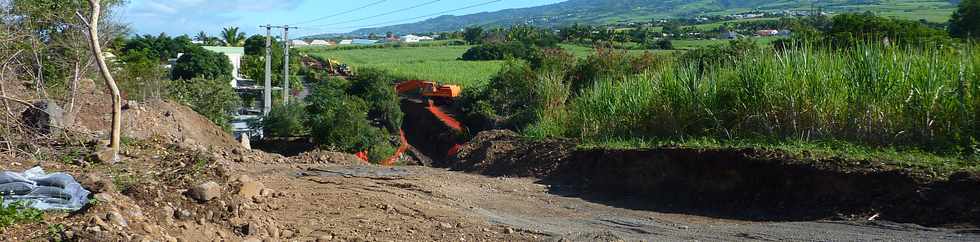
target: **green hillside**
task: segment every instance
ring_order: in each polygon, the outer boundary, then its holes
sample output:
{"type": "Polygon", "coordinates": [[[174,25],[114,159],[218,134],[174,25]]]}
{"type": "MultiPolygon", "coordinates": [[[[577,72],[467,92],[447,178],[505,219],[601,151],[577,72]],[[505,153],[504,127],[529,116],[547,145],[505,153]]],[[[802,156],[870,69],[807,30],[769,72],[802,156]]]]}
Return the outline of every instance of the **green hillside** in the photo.
{"type": "Polygon", "coordinates": [[[735,14],[751,11],[776,12],[786,10],[806,10],[819,9],[830,12],[858,12],[871,11],[881,15],[917,20],[922,19],[934,22],[946,22],[954,9],[956,0],[571,0],[559,3],[529,8],[512,9],[459,16],[443,16],[415,23],[357,30],[351,33],[360,34],[393,32],[400,33],[451,31],[475,25],[484,26],[506,26],[525,23],[545,27],[569,25],[574,23],[595,24],[603,24],[621,22],[651,21],[653,19],[735,14]]]}

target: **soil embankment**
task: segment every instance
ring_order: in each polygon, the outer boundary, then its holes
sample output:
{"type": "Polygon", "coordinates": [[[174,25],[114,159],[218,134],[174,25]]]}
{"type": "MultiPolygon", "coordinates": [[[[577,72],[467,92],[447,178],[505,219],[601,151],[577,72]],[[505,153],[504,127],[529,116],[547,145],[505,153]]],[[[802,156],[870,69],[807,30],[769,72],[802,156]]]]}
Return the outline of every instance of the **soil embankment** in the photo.
{"type": "Polygon", "coordinates": [[[601,203],[616,201],[616,206],[638,209],[696,214],[707,216],[753,220],[768,220],[865,219],[871,217],[899,222],[907,222],[933,226],[976,226],[980,221],[980,175],[968,173],[957,173],[944,180],[926,178],[907,171],[887,167],[870,162],[855,162],[839,160],[797,160],[774,152],[753,150],[701,150],[677,148],[634,150],[575,149],[571,142],[555,140],[549,141],[526,140],[511,132],[489,131],[480,134],[462,150],[450,168],[496,176],[527,176],[541,178],[556,188],[551,192],[562,193],[601,203]]]}

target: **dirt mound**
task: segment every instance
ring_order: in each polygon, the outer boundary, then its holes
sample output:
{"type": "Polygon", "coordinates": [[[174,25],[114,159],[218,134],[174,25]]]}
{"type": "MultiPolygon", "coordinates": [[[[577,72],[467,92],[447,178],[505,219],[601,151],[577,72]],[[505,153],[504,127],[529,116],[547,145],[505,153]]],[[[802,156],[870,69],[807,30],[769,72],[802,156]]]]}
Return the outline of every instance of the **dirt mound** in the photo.
{"type": "Polygon", "coordinates": [[[312,150],[314,151],[305,152],[296,156],[290,157],[289,162],[305,164],[338,164],[347,165],[362,164],[365,162],[354,155],[345,153],[319,150],[312,150]]]}
{"type": "Polygon", "coordinates": [[[980,175],[973,173],[958,173],[945,180],[931,179],[909,171],[884,166],[874,162],[830,160],[797,160],[778,152],[747,149],[737,150],[704,150],[677,148],[634,150],[611,150],[603,149],[575,150],[574,145],[566,141],[542,141],[528,140],[508,131],[492,131],[479,134],[476,139],[464,147],[451,167],[460,170],[496,176],[533,176],[555,186],[558,193],[570,192],[557,189],[572,187],[589,192],[572,195],[604,203],[621,198],[640,201],[616,205],[640,209],[690,213],[710,216],[754,220],[806,220],[844,218],[875,218],[928,225],[954,226],[966,224],[971,227],[980,224],[980,175]]]}
{"type": "Polygon", "coordinates": [[[461,148],[455,160],[448,166],[453,169],[497,176],[519,176],[542,177],[554,173],[562,161],[566,160],[575,149],[575,144],[566,140],[533,140],[527,139],[511,131],[501,130],[481,132],[466,145],[461,148]]]}
{"type": "MultiPolygon", "coordinates": [[[[123,135],[130,138],[143,139],[158,137],[189,147],[198,146],[210,148],[229,148],[240,147],[239,143],[229,134],[209,120],[188,107],[168,101],[152,101],[145,103],[128,102],[123,111],[123,135]]],[[[110,105],[99,105],[95,102],[81,101],[86,104],[74,111],[79,129],[101,134],[108,132],[111,118],[110,105]]]]}

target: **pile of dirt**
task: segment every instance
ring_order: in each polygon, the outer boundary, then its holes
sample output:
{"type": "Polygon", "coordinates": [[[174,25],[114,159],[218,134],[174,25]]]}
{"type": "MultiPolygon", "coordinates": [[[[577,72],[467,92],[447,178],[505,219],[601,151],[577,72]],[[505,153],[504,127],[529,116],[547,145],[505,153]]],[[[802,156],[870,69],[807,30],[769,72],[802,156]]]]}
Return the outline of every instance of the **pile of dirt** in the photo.
{"type": "MultiPolygon", "coordinates": [[[[141,102],[130,100],[123,100],[123,137],[139,139],[163,138],[186,147],[198,147],[220,149],[240,147],[242,146],[229,134],[202,115],[183,105],[164,100],[156,100],[141,102]]],[[[93,133],[105,139],[111,127],[111,101],[103,89],[99,88],[90,80],[83,80],[80,84],[75,106],[71,114],[75,122],[74,130],[93,133]]]]}
{"type": "MultiPolygon", "coordinates": [[[[128,101],[123,111],[123,136],[136,139],[163,138],[187,147],[198,146],[209,148],[233,148],[242,146],[232,136],[203,116],[197,113],[188,107],[168,101],[152,101],[144,103],[138,103],[134,101],[128,101]]],[[[111,114],[110,105],[97,105],[93,102],[83,101],[87,105],[75,110],[76,124],[78,129],[99,134],[108,133],[111,123],[111,114]]]]}
{"type": "Polygon", "coordinates": [[[346,153],[318,150],[305,152],[296,156],[290,157],[289,162],[304,164],[336,164],[347,165],[362,164],[365,162],[354,155],[346,153]]]}
{"type": "Polygon", "coordinates": [[[494,176],[510,176],[543,177],[555,173],[561,163],[569,158],[576,145],[572,142],[565,140],[533,140],[525,138],[516,133],[506,130],[494,130],[481,132],[461,148],[454,161],[448,164],[451,169],[472,172],[494,176]]]}
{"type": "Polygon", "coordinates": [[[589,191],[574,195],[598,202],[608,202],[618,199],[642,201],[616,205],[642,209],[671,211],[750,220],[799,220],[865,218],[873,217],[898,222],[909,222],[934,226],[980,226],[980,180],[977,173],[957,173],[946,179],[929,178],[911,171],[885,166],[879,162],[834,160],[801,160],[773,151],[746,149],[727,149],[707,150],[675,148],[632,150],[598,149],[579,150],[569,141],[540,141],[530,140],[508,131],[489,131],[480,134],[462,150],[451,166],[455,169],[495,176],[527,176],[541,178],[554,186],[589,191]]]}

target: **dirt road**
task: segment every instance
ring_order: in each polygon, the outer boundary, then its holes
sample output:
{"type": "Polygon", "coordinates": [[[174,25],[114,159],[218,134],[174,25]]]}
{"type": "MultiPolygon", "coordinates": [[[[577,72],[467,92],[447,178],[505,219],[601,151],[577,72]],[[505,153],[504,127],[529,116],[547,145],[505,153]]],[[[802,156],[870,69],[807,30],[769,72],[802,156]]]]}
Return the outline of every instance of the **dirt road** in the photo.
{"type": "Polygon", "coordinates": [[[519,241],[549,240],[594,241],[636,240],[655,241],[663,240],[734,241],[744,240],[841,241],[899,240],[906,241],[979,241],[980,233],[933,228],[885,222],[846,222],[824,221],[798,222],[748,222],[681,214],[626,209],[615,206],[629,200],[597,203],[577,198],[574,191],[538,184],[538,180],[527,178],[495,178],[424,167],[406,167],[388,168],[373,166],[274,164],[237,164],[232,171],[255,177],[267,187],[287,195],[264,202],[259,217],[272,218],[283,238],[300,240],[322,238],[362,241],[519,241]]]}

